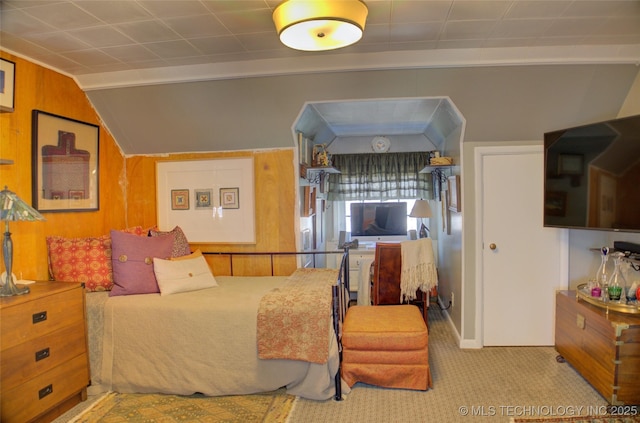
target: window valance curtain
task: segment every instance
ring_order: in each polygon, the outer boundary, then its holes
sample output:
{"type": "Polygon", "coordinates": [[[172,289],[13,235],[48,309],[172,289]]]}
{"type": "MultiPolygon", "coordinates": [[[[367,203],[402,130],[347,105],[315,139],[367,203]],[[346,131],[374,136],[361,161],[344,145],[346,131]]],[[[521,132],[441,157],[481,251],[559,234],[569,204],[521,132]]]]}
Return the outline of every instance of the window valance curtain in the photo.
{"type": "Polygon", "coordinates": [[[429,152],[409,152],[407,153],[358,154],[332,155],[332,165],[342,173],[329,175],[328,199],[341,201],[403,199],[412,198],[430,198],[431,186],[431,175],[418,173],[429,163],[429,152]]]}

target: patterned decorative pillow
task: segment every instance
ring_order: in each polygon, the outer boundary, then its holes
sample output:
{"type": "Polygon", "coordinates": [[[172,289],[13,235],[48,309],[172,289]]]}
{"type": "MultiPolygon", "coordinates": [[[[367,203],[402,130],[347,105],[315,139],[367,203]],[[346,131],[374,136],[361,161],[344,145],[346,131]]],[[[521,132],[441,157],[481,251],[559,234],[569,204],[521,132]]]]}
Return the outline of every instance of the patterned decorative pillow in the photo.
{"type": "MultiPolygon", "coordinates": [[[[46,238],[48,253],[48,262],[50,278],[57,281],[84,283],[87,292],[112,290],[113,282],[111,251],[111,239],[109,234],[97,237],[87,237],[69,238],[57,236],[50,236],[46,238]]],[[[147,236],[148,231],[139,226],[122,229],[122,232],[134,234],[140,236],[147,236]]]]}
{"type": "Polygon", "coordinates": [[[112,289],[113,281],[111,257],[111,238],[106,235],[101,237],[69,238],[54,236],[46,237],[48,252],[50,278],[57,281],[74,282],[83,282],[88,292],[97,291],[106,291],[112,289]]]}
{"type": "Polygon", "coordinates": [[[167,232],[159,231],[155,229],[151,229],[149,232],[149,236],[162,236],[170,234],[174,234],[175,238],[172,253],[172,258],[179,257],[188,255],[191,253],[188,241],[184,233],[180,227],[176,226],[175,228],[167,232]]]}
{"type": "Polygon", "coordinates": [[[111,230],[112,251],[113,285],[110,296],[143,294],[150,293],[158,293],[159,291],[153,268],[153,258],[169,259],[171,255],[175,238],[174,234],[169,234],[165,236],[153,237],[142,236],[111,230]]]}

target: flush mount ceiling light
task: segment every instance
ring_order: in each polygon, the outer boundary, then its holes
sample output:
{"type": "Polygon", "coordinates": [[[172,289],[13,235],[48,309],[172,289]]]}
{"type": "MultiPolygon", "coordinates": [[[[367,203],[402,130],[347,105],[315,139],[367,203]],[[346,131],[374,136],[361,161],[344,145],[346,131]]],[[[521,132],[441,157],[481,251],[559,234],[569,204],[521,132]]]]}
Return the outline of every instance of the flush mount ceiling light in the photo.
{"type": "Polygon", "coordinates": [[[273,20],[282,43],[291,48],[306,51],[318,51],[338,49],[355,43],[362,38],[368,11],[367,7],[362,0],[286,0],[277,6],[273,13],[273,20]]]}

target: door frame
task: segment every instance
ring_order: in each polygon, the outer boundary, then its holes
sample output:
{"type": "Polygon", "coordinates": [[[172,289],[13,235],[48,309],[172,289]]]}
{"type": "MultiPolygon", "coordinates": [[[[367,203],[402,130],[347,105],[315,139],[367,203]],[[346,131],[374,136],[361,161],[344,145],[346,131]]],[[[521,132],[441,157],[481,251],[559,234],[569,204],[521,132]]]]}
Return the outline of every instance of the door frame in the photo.
{"type": "MultiPolygon", "coordinates": [[[[483,276],[484,272],[483,259],[484,255],[483,242],[484,238],[483,227],[484,214],[483,163],[484,156],[495,155],[530,154],[543,152],[544,146],[540,145],[518,145],[478,147],[474,148],[474,165],[475,173],[474,177],[475,193],[475,292],[475,347],[480,348],[484,347],[483,319],[484,313],[484,300],[483,296],[484,288],[483,276]]],[[[569,230],[560,230],[560,278],[559,285],[563,287],[569,287],[569,230]]]]}

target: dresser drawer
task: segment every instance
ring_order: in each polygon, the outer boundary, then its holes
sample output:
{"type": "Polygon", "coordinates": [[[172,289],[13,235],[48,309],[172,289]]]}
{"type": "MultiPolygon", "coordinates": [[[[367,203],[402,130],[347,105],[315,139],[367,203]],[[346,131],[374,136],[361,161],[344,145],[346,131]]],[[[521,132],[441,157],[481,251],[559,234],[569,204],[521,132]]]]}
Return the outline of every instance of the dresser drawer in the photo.
{"type": "Polygon", "coordinates": [[[5,350],[0,354],[0,373],[2,384],[0,388],[4,392],[20,384],[26,379],[30,379],[55,367],[74,357],[86,352],[85,327],[83,320],[79,320],[71,326],[62,329],[5,350]]]}
{"type": "Polygon", "coordinates": [[[4,423],[24,423],[45,412],[59,403],[76,394],[87,386],[89,379],[89,374],[87,364],[88,359],[86,353],[74,358],[63,365],[54,368],[12,389],[2,392],[1,405],[1,416],[0,420],[4,423]]]}
{"type": "Polygon", "coordinates": [[[45,296],[23,303],[18,306],[2,307],[0,318],[0,329],[2,336],[1,350],[5,350],[27,341],[40,337],[83,320],[84,316],[84,289],[78,288],[65,291],[52,295],[45,296]]]}

